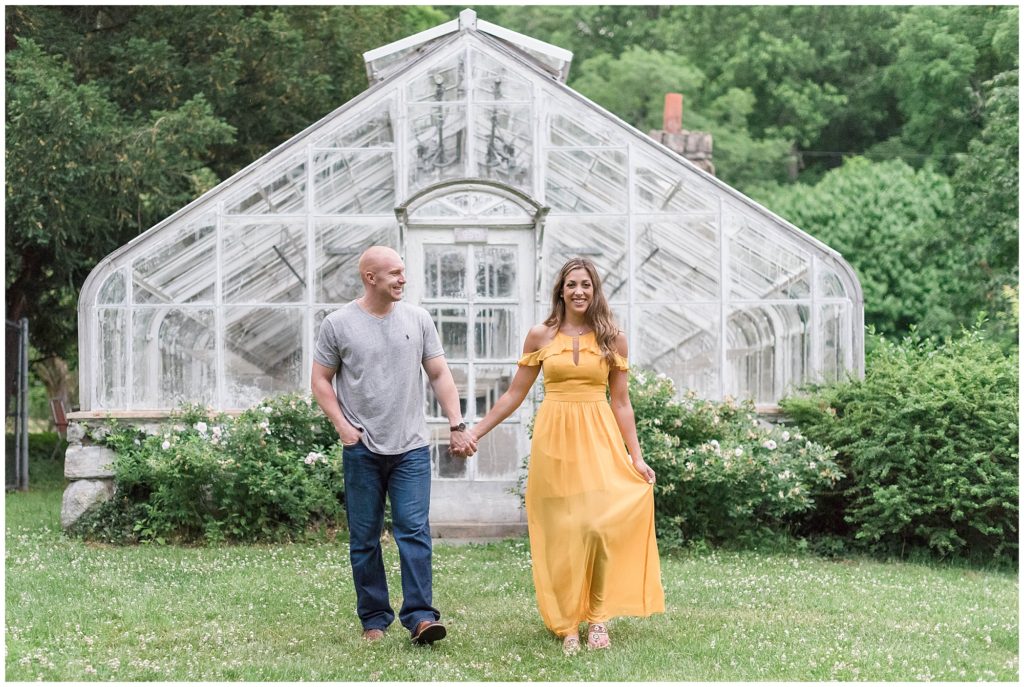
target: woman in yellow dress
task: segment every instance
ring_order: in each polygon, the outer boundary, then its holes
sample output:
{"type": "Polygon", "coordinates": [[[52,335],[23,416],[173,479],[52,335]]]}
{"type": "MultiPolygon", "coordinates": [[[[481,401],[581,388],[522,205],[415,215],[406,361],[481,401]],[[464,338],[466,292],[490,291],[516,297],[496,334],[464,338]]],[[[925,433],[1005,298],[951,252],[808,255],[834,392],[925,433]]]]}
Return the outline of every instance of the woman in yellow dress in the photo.
{"type": "Polygon", "coordinates": [[[610,647],[607,620],[618,615],[643,616],[665,611],[654,525],[653,470],[644,462],[637,437],[633,410],[628,396],[627,336],[616,327],[593,262],[575,257],[562,266],[552,292],[552,312],[545,321],[529,330],[518,369],[508,390],[470,431],[477,441],[519,407],[543,367],[545,394],[535,420],[526,490],[526,507],[537,602],[545,625],[563,641],[563,650],[571,655],[580,648],[579,625],[585,621],[588,648],[601,649],[610,647]]]}

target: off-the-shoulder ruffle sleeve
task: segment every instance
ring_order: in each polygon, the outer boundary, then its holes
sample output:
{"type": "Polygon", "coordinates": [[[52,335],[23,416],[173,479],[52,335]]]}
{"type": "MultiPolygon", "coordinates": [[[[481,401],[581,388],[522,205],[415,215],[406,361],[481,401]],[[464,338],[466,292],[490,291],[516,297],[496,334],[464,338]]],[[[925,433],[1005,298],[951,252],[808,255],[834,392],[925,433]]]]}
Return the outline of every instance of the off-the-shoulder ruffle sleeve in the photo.
{"type": "Polygon", "coordinates": [[[542,356],[545,352],[544,348],[525,354],[518,362],[518,366],[533,367],[541,365],[543,360],[546,355],[542,356]]]}

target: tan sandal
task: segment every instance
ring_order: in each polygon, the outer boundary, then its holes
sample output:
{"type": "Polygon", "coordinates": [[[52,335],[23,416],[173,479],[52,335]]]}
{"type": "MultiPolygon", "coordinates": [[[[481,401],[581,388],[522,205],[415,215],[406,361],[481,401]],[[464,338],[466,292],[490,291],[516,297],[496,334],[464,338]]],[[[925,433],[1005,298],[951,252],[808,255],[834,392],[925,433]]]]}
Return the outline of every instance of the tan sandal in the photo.
{"type": "Polygon", "coordinates": [[[607,627],[604,623],[595,623],[588,625],[587,633],[588,638],[586,647],[590,650],[610,649],[611,643],[607,627]]]}
{"type": "Polygon", "coordinates": [[[572,656],[579,652],[581,648],[580,640],[578,635],[571,635],[565,637],[563,641],[563,653],[567,656],[572,656]]]}

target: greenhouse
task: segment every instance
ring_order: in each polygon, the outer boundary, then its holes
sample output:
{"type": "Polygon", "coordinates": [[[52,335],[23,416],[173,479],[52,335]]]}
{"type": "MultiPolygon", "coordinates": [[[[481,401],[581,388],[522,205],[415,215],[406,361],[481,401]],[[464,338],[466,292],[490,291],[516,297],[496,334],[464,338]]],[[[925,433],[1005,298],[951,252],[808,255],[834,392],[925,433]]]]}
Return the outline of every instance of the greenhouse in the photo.
{"type": "MultiPolygon", "coordinates": [[[[620,326],[629,336],[631,364],[670,376],[680,388],[707,398],[750,398],[767,410],[798,384],[863,373],[863,302],[856,275],[839,254],[566,86],[572,53],[478,19],[467,9],[457,19],[365,54],[369,89],[99,262],[82,289],[79,308],[81,410],[74,418],[125,417],[158,418],[185,401],[228,411],[244,409],[273,394],[308,390],[315,337],[322,317],[362,293],[355,262],[366,247],[379,243],[397,248],[407,264],[407,300],[424,306],[435,319],[469,422],[482,416],[511,380],[526,331],[548,313],[552,277],[566,258],[582,254],[597,263],[620,326]]],[[[435,520],[481,520],[479,503],[487,503],[493,522],[519,519],[518,499],[508,493],[529,447],[526,429],[534,408],[528,404],[486,438],[474,460],[451,459],[445,450],[449,425],[436,406],[425,409],[434,429],[435,520]]]]}

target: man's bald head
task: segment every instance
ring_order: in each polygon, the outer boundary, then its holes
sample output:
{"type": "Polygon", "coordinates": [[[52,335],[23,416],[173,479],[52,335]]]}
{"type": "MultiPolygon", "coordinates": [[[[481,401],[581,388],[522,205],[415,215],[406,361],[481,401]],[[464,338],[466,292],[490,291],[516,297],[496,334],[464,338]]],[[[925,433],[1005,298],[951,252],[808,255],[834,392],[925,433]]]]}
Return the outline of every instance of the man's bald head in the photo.
{"type": "Polygon", "coordinates": [[[401,257],[394,249],[384,246],[371,246],[362,253],[359,259],[358,268],[360,274],[364,285],[369,285],[369,275],[384,271],[396,263],[401,263],[401,257]]]}

